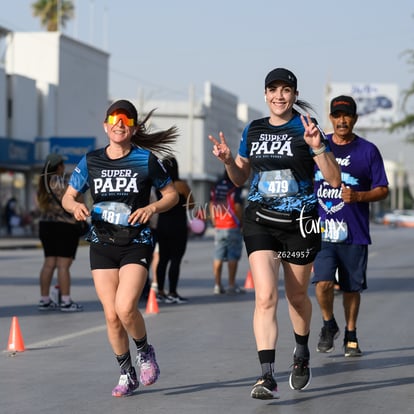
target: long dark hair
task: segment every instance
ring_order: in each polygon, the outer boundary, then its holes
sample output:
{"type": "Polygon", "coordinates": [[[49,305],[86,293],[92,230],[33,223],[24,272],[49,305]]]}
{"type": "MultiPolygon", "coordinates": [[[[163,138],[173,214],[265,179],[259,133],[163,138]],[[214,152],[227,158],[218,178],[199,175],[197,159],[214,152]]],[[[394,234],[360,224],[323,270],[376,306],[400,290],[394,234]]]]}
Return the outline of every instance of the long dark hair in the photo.
{"type": "Polygon", "coordinates": [[[163,162],[164,166],[166,169],[171,178],[174,182],[180,180],[179,173],[178,163],[175,157],[169,157],[163,160],[163,162]]]}
{"type": "Polygon", "coordinates": [[[298,99],[293,106],[293,112],[297,114],[303,114],[311,112],[313,112],[313,114],[316,114],[316,111],[311,104],[306,101],[298,99]]]}
{"type": "Polygon", "coordinates": [[[166,130],[150,133],[147,130],[145,124],[149,119],[155,110],[154,108],[147,114],[143,120],[138,122],[139,127],[136,132],[131,138],[132,143],[138,146],[149,150],[168,157],[173,157],[174,153],[171,146],[175,143],[179,135],[178,129],[175,125],[166,130]]]}
{"type": "Polygon", "coordinates": [[[50,181],[52,176],[57,174],[57,169],[58,171],[59,166],[63,164],[63,161],[55,165],[51,166],[49,162],[46,162],[42,169],[42,171],[39,177],[37,195],[38,204],[41,210],[45,210],[50,203],[51,197],[49,193],[48,186],[50,190],[50,181]]]}

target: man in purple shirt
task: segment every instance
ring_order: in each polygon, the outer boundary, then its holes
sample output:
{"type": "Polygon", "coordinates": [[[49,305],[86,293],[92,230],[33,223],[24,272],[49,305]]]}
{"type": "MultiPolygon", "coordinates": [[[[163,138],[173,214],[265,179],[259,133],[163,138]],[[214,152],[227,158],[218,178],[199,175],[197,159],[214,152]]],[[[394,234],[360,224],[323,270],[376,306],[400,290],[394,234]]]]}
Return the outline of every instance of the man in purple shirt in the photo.
{"type": "Polygon", "coordinates": [[[341,169],[341,188],[333,188],[324,180],[320,171],[316,168],[314,186],[318,197],[322,234],[322,250],[317,254],[314,264],[314,276],[312,281],[315,285],[316,297],[322,313],[323,323],[317,348],[318,352],[328,353],[334,351],[334,341],[339,335],[339,329],[333,313],[335,274],[343,294],[343,303],[345,320],[344,347],[345,357],[355,357],[363,355],[356,336],[356,326],[360,303],[361,292],[367,288],[366,278],[368,247],[371,242],[369,224],[369,203],[387,198],[388,192],[388,183],[382,157],[377,147],[372,143],[352,132],[358,118],[356,104],[353,98],[348,96],[338,96],[330,102],[330,118],[334,132],[327,137],[331,149],[341,169]]]}

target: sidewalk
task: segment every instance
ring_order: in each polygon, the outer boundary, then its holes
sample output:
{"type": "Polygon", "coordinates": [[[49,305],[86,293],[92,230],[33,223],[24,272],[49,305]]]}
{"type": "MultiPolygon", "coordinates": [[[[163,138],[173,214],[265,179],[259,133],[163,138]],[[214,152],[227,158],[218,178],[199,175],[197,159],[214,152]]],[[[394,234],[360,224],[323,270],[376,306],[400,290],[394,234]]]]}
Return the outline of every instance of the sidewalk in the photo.
{"type": "Polygon", "coordinates": [[[28,237],[20,236],[9,237],[0,237],[0,250],[19,249],[41,248],[40,240],[36,237],[32,237],[26,236],[28,237]]]}
{"type": "MultiPolygon", "coordinates": [[[[28,249],[33,248],[41,248],[40,240],[36,236],[22,235],[9,236],[2,234],[0,237],[0,250],[28,249]]],[[[203,237],[206,238],[212,238],[214,234],[214,229],[208,227],[203,237]]],[[[80,245],[86,244],[88,243],[80,239],[80,245]]],[[[197,239],[200,237],[194,236],[190,236],[189,239],[197,239]]]]}

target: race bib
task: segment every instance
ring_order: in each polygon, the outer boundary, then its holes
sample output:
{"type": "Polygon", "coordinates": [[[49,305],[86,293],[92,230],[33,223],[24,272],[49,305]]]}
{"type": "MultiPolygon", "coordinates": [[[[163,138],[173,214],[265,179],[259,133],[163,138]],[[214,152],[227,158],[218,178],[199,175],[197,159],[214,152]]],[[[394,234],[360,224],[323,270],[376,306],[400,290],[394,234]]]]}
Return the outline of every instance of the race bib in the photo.
{"type": "Polygon", "coordinates": [[[260,173],[260,177],[258,187],[259,192],[266,198],[270,198],[290,196],[297,194],[298,190],[298,185],[296,180],[293,175],[292,171],[289,169],[280,170],[264,171],[260,173]]]}
{"type": "Polygon", "coordinates": [[[348,237],[348,230],[347,223],[333,219],[328,219],[321,223],[322,229],[322,241],[334,243],[338,243],[346,241],[348,237]]]}
{"type": "Polygon", "coordinates": [[[92,209],[92,217],[94,220],[106,222],[114,225],[129,226],[128,219],[131,213],[131,208],[127,204],[118,202],[101,202],[94,205],[92,209]]]}

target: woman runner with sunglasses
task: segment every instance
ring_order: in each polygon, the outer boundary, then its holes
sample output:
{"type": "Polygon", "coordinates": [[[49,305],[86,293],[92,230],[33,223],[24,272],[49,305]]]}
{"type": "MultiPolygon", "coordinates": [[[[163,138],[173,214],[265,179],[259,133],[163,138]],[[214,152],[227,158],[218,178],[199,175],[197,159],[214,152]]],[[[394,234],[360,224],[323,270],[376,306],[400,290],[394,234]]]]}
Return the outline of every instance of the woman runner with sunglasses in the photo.
{"type": "Polygon", "coordinates": [[[210,135],[210,139],[213,144],[213,154],[224,163],[229,176],[235,185],[242,186],[253,172],[243,220],[243,235],[255,288],[255,305],[253,326],[262,374],[253,387],[251,394],[252,398],[266,399],[279,398],[274,372],[275,357],[278,332],[276,312],[278,300],[278,279],[280,264],[284,271],[285,293],[296,343],[289,383],[292,389],[301,390],[309,385],[311,378],[308,343],[312,307],[308,292],[312,263],[320,246],[320,236],[317,217],[317,199],[312,188],[315,162],[327,181],[335,187],[340,185],[340,173],[338,165],[323,140],[319,129],[309,116],[300,116],[293,104],[305,109],[311,108],[305,101],[297,101],[297,77],[289,70],[277,67],[266,75],[264,92],[270,116],[252,121],[244,130],[237,155],[234,159],[221,131],[218,140],[210,135]]]}
{"type": "Polygon", "coordinates": [[[158,379],[159,369],[155,356],[154,348],[148,342],[144,319],[138,308],[138,302],[146,282],[153,249],[153,239],[149,221],[153,215],[171,209],[178,201],[178,196],[171,179],[161,162],[152,151],[172,156],[170,145],[177,139],[177,129],[172,127],[164,131],[149,133],[145,130],[145,123],[151,115],[151,111],[142,122],[138,122],[138,112],[132,102],[120,100],[115,102],[108,108],[103,126],[110,143],[105,147],[90,152],[81,159],[71,176],[68,187],[62,201],[64,208],[72,214],[76,220],[83,220],[91,215],[92,227],[86,239],[90,242],[90,267],[98,297],[102,304],[106,321],[108,338],[121,370],[119,382],[112,391],[112,396],[119,397],[130,395],[137,388],[140,382],[144,385],[151,385],[158,379]],[[76,198],[79,193],[85,193],[89,188],[93,204],[91,210],[83,203],[76,202],[76,198]],[[132,361],[129,346],[129,337],[135,342],[137,350],[136,364],[140,372],[139,381],[132,361]],[[158,201],[150,202],[150,193],[153,185],[162,196],[158,201]]]}

